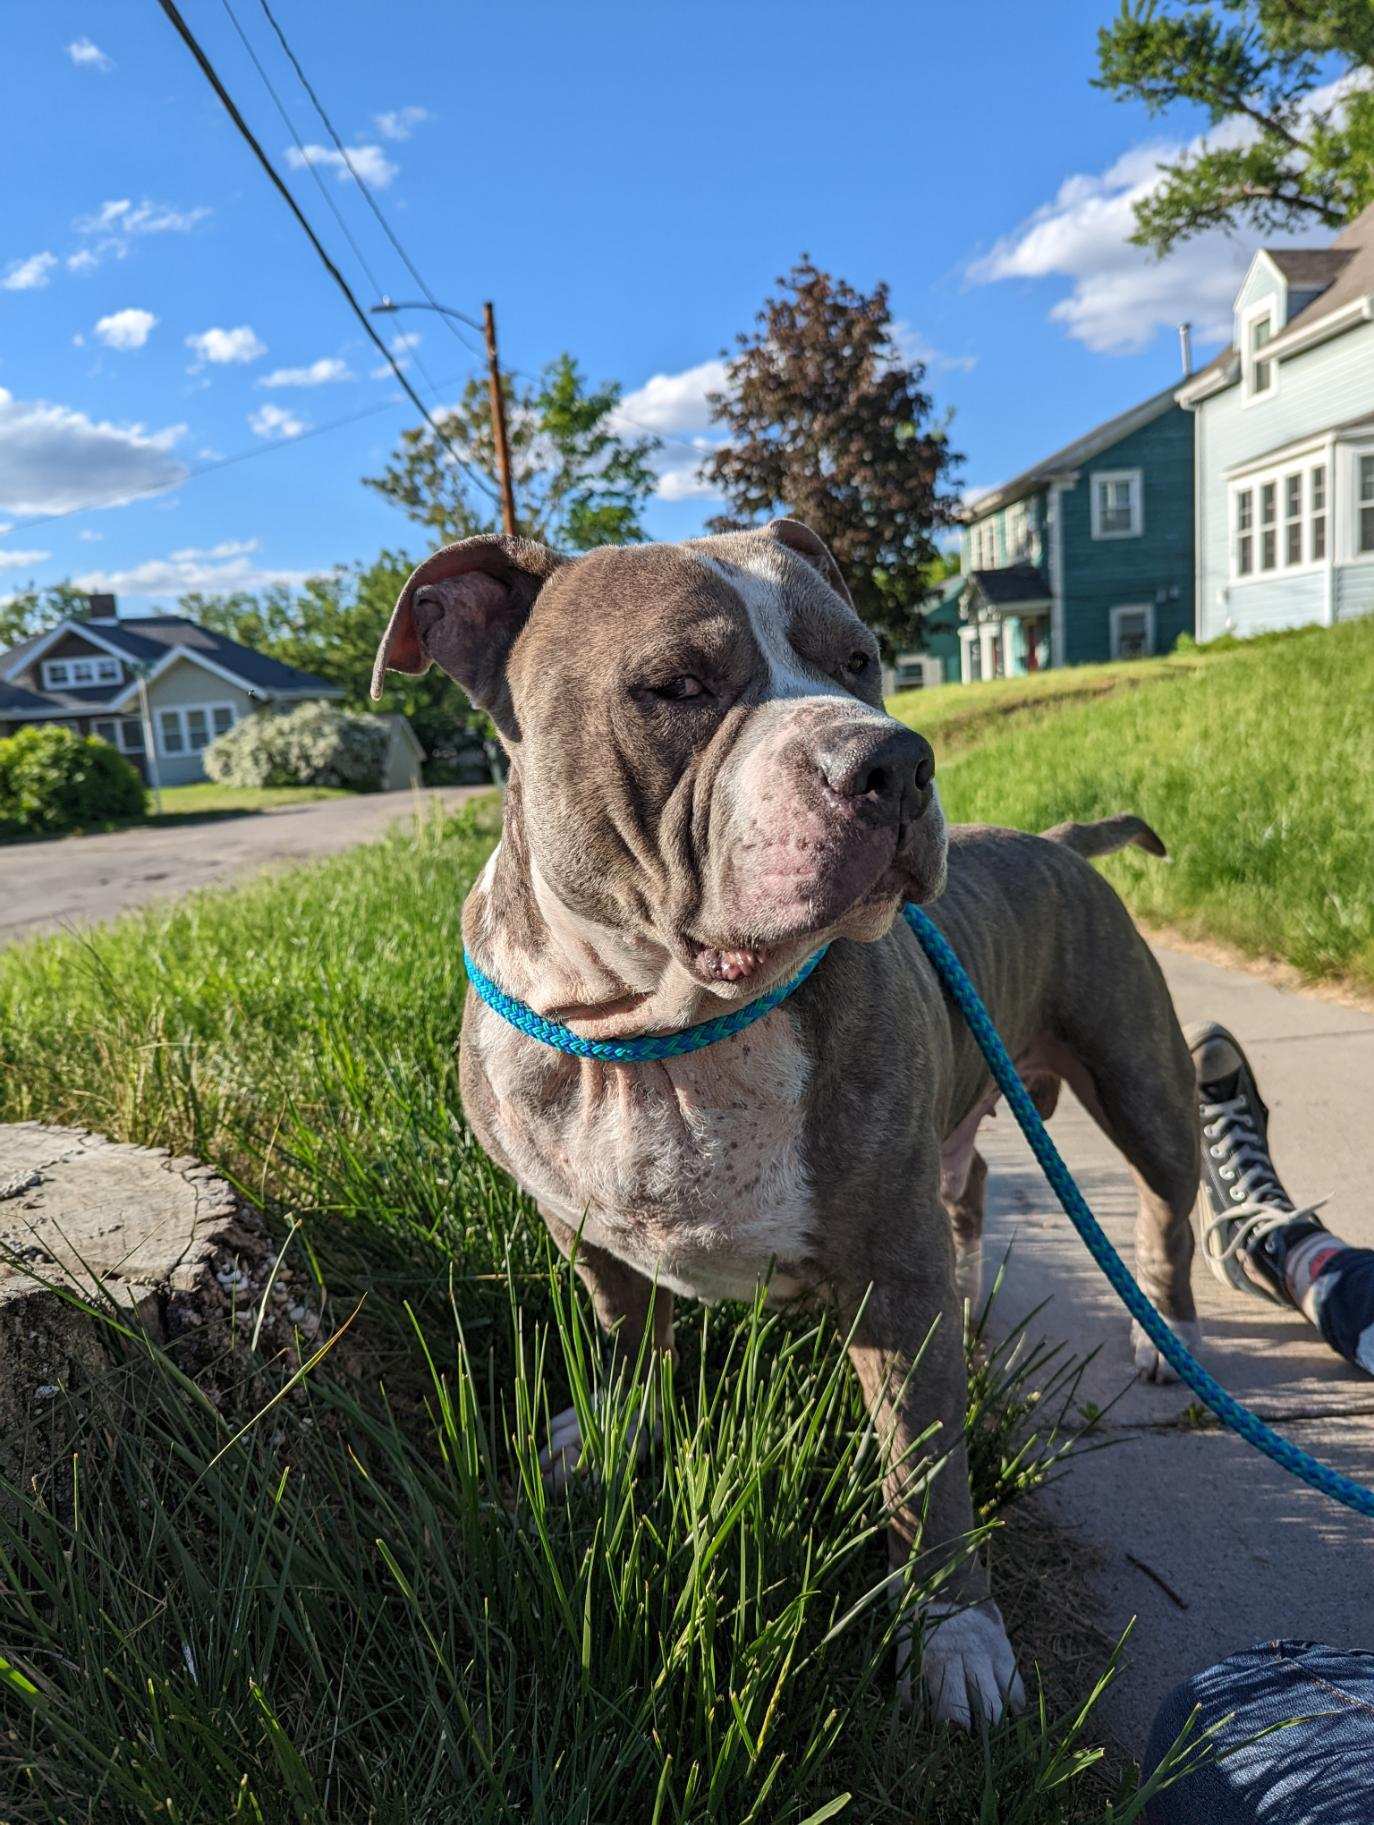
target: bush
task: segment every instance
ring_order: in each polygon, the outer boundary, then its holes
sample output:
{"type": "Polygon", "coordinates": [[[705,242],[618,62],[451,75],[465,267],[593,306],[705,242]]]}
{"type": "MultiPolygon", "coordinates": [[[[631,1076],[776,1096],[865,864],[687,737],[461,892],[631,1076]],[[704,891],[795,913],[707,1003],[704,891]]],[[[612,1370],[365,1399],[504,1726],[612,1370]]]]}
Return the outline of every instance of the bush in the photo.
{"type": "Polygon", "coordinates": [[[147,802],[145,788],[136,768],[110,745],[96,737],[85,737],[62,725],[32,725],[0,741],[0,836],[24,836],[62,832],[142,816],[147,802]]]}
{"type": "Polygon", "coordinates": [[[246,719],[204,749],[204,767],[209,779],[235,787],[330,786],[366,791],[381,789],[391,731],[378,717],[342,712],[325,702],[310,702],[289,708],[264,710],[246,719]]]}

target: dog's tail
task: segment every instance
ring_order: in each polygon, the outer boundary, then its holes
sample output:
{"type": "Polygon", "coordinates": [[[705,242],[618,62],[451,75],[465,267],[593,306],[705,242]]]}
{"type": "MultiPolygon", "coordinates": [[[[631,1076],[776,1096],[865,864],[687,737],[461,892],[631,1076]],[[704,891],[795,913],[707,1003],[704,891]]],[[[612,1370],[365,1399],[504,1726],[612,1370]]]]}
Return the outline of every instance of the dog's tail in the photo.
{"type": "Polygon", "coordinates": [[[1133,844],[1156,856],[1167,858],[1168,852],[1164,842],[1150,825],[1134,814],[1120,813],[1090,823],[1064,822],[1042,833],[1047,840],[1057,842],[1089,859],[1106,855],[1133,844]]]}

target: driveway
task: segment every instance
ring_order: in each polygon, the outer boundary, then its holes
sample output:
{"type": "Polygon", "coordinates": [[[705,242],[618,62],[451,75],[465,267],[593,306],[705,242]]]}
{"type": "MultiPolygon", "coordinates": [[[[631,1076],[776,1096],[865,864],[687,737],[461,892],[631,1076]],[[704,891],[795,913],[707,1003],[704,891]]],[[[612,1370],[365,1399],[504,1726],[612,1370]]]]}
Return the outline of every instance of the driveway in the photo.
{"type": "MultiPolygon", "coordinates": [[[[1230,1432],[1181,1423],[1189,1392],[1132,1384],[1108,1417],[1109,1448],[1083,1457],[1043,1498],[1058,1519],[1092,1543],[1101,1558],[1096,1583],[1107,1627],[1117,1636],[1136,1618],[1120,1677],[1104,1704],[1106,1717],[1126,1749],[1138,1754],[1159,1699],[1178,1679],[1255,1640],[1289,1636],[1374,1648],[1374,1560],[1369,1522],[1300,1484],[1230,1432]]],[[[1274,987],[1255,977],[1156,946],[1183,1022],[1214,1016],[1229,1025],[1249,1051],[1272,1116],[1271,1139],[1281,1175],[1298,1203],[1332,1194],[1323,1219],[1350,1241],[1374,1248],[1374,1126],[1370,1122],[1374,1059],[1374,1015],[1274,987]]],[[[1126,1314],[1056,1203],[1005,1108],[979,1139],[991,1167],[985,1271],[1014,1244],[996,1317],[1002,1331],[1046,1300],[1032,1333],[1068,1343],[1079,1356],[1100,1345],[1081,1392],[1103,1407],[1131,1383],[1126,1314]]],[[[1332,1355],[1299,1315],[1230,1293],[1196,1264],[1193,1281],[1204,1332],[1202,1360],[1222,1384],[1286,1436],[1366,1485],[1374,1486],[1374,1382],[1332,1355]]],[[[1053,1134],[1094,1212],[1129,1263],[1135,1205],[1133,1186],[1122,1161],[1067,1094],[1053,1123],[1053,1134]]]]}
{"type": "Polygon", "coordinates": [[[491,788],[482,786],[371,794],[193,823],[152,824],[112,833],[0,847],[0,944],[48,931],[105,921],[128,909],[215,885],[237,884],[261,869],[327,855],[379,838],[389,825],[435,806],[452,807],[491,788]]]}

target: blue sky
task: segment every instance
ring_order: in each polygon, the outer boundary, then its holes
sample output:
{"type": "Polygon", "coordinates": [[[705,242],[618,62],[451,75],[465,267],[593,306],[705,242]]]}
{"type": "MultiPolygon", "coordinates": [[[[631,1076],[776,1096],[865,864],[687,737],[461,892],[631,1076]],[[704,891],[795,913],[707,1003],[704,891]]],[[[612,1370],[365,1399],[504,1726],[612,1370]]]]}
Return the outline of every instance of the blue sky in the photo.
{"type": "MultiPolygon", "coordinates": [[[[505,358],[530,372],[566,347],[592,377],[621,380],[632,416],[671,437],[649,523],[658,537],[692,532],[713,509],[692,478],[713,362],[802,250],[861,287],[886,278],[907,347],[925,353],[937,405],[951,408],[968,488],[987,487],[1176,376],[1178,318],[1194,319],[1201,356],[1216,344],[1247,249],[1211,239],[1158,266],[1125,245],[1132,195],[1152,181],[1159,155],[1200,123],[1152,120],[1091,88],[1096,30],[1115,0],[1072,0],[1028,14],[1009,0],[843,6],[767,0],[442,6],[411,0],[276,0],[276,12],[307,72],[436,296],[474,314],[495,299],[505,358]]],[[[0,161],[9,173],[0,268],[0,591],[72,576],[136,612],[190,589],[250,587],[373,556],[384,544],[421,553],[426,535],[362,485],[412,416],[294,224],[152,0],[20,0],[6,8],[7,107],[0,122],[0,161]],[[186,471],[251,449],[252,459],[198,476],[186,471]],[[364,411],[374,414],[310,438],[299,433],[364,411]]],[[[374,294],[307,170],[290,167],[291,141],[220,0],[183,0],[185,15],[362,299],[374,294]]],[[[450,401],[476,359],[432,314],[378,321],[416,335],[408,374],[431,400],[450,401]]],[[[326,156],[316,166],[384,288],[398,298],[416,293],[347,174],[326,156]]],[[[256,0],[232,3],[307,147],[329,145],[256,0]]]]}

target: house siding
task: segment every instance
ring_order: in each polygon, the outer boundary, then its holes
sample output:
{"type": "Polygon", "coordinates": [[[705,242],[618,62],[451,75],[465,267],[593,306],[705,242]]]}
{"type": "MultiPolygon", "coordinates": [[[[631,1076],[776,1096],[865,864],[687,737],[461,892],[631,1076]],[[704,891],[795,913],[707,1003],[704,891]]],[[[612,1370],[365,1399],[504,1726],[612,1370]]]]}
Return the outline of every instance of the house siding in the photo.
{"type": "Polygon", "coordinates": [[[1081,467],[1076,483],[1061,490],[1063,577],[1061,602],[1063,664],[1099,662],[1111,657],[1111,609],[1122,606],[1149,605],[1154,608],[1154,651],[1169,652],[1180,635],[1193,630],[1193,423],[1191,415],[1175,406],[1097,454],[1081,467]],[[1142,532],[1136,537],[1093,539],[1091,510],[1093,477],[1101,472],[1137,469],[1142,473],[1142,532]]]}
{"type": "Polygon", "coordinates": [[[157,761],[161,783],[168,786],[192,783],[205,778],[201,753],[166,754],[163,749],[159,713],[162,709],[226,703],[234,706],[236,722],[251,713],[258,701],[241,688],[189,661],[180,660],[149,685],[149,702],[157,738],[157,761]]]}
{"type": "MultiPolygon", "coordinates": [[[[1261,402],[1244,406],[1239,383],[1198,403],[1199,510],[1197,611],[1199,640],[1229,632],[1250,633],[1326,620],[1325,570],[1235,583],[1230,579],[1229,470],[1281,447],[1374,412],[1374,324],[1361,324],[1320,345],[1280,361],[1276,393],[1261,402]]],[[[1349,499],[1340,474],[1329,479],[1329,497],[1334,506],[1327,541],[1337,560],[1333,594],[1337,616],[1370,612],[1374,578],[1366,579],[1367,565],[1340,565],[1350,529],[1339,522],[1349,499]]],[[[1349,460],[1349,451],[1337,446],[1337,466],[1349,460]]]]}

